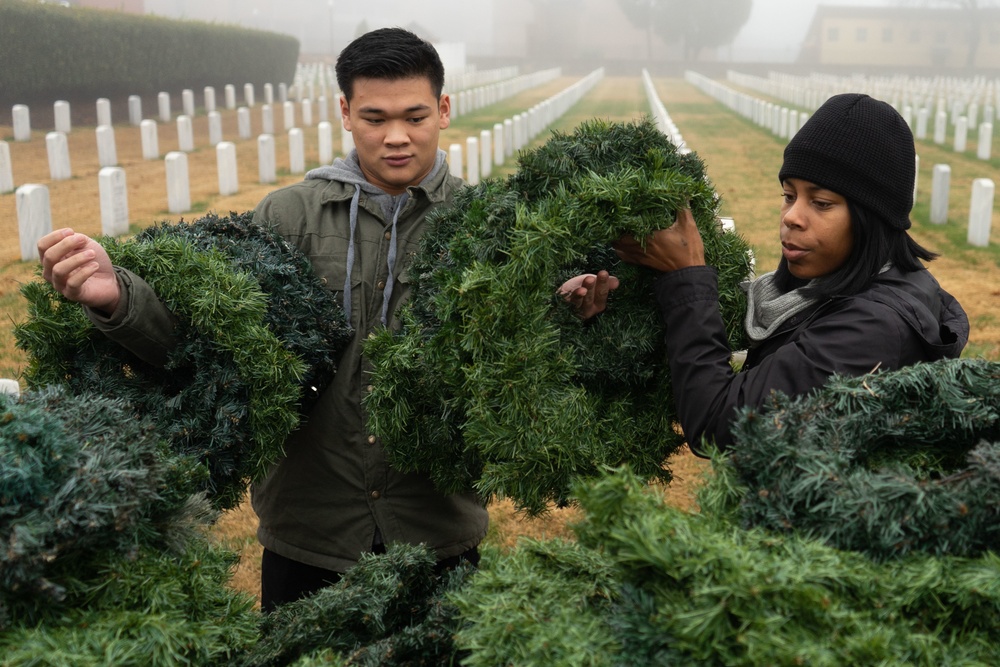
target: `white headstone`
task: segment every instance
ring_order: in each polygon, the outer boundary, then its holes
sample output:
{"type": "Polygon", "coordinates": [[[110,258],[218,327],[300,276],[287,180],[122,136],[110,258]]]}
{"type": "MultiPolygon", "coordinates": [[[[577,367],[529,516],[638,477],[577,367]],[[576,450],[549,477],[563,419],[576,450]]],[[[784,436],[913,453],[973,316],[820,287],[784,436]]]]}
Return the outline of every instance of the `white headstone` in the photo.
{"type": "Polygon", "coordinates": [[[31,133],[30,114],[29,108],[26,105],[19,104],[12,106],[12,117],[14,140],[20,142],[25,142],[30,140],[31,133]]]}
{"type": "Polygon", "coordinates": [[[182,92],[182,109],[184,114],[190,117],[195,116],[195,100],[193,91],[190,89],[184,89],[182,92]]]}
{"type": "Polygon", "coordinates": [[[332,124],[327,121],[321,121],[318,125],[318,154],[319,162],[324,165],[332,164],[333,159],[333,143],[332,124]]]}
{"type": "Polygon", "coordinates": [[[14,183],[10,153],[10,148],[6,141],[0,141],[0,195],[14,191],[14,183]]]}
{"type": "Polygon", "coordinates": [[[273,106],[274,104],[274,96],[273,85],[270,83],[266,83],[263,85],[264,103],[273,106]]]}
{"type": "Polygon", "coordinates": [[[449,170],[452,175],[462,179],[463,176],[462,154],[463,150],[462,144],[457,143],[452,143],[449,147],[449,170]]]}
{"type": "Polygon", "coordinates": [[[917,138],[922,140],[927,138],[927,120],[931,115],[927,107],[925,107],[917,111],[917,130],[916,132],[917,138]]]}
{"type": "Polygon", "coordinates": [[[125,170],[119,167],[104,167],[98,173],[102,232],[105,236],[119,236],[125,234],[129,231],[129,219],[126,180],[125,170]]]}
{"type": "Polygon", "coordinates": [[[469,185],[475,185],[479,183],[480,179],[480,168],[479,145],[478,138],[469,136],[466,140],[466,159],[467,163],[466,168],[467,175],[466,180],[469,185]]]}
{"type": "Polygon", "coordinates": [[[919,170],[920,166],[920,156],[915,154],[915,169],[914,176],[913,197],[913,201],[914,205],[916,204],[918,193],[919,170]]]}
{"type": "Polygon", "coordinates": [[[160,155],[158,145],[158,130],[157,125],[153,120],[147,119],[140,122],[140,130],[143,160],[158,160],[160,155]]]}
{"type": "Polygon", "coordinates": [[[979,125],[978,138],[977,157],[982,160],[991,160],[991,155],[993,127],[992,123],[985,122],[979,125]]]}
{"type": "Polygon", "coordinates": [[[304,138],[303,131],[299,128],[292,128],[288,133],[289,156],[290,172],[294,174],[305,173],[305,161],[304,138]]]}
{"type": "Polygon", "coordinates": [[[115,136],[113,127],[109,125],[100,125],[95,130],[98,152],[98,162],[101,167],[112,167],[118,164],[116,148],[115,136]]]}
{"type": "Polygon", "coordinates": [[[54,127],[55,131],[62,132],[67,134],[71,132],[72,128],[70,103],[66,101],[58,101],[53,104],[54,122],[54,127]]]}
{"type": "Polygon", "coordinates": [[[514,147],[514,151],[519,151],[523,147],[524,119],[522,114],[516,114],[513,119],[514,147]]]}
{"type": "Polygon", "coordinates": [[[14,379],[5,378],[0,380],[0,393],[2,393],[16,397],[20,396],[20,386],[18,380],[14,379]]]}
{"type": "Polygon", "coordinates": [[[272,183],[276,182],[276,153],[274,137],[269,134],[261,134],[258,138],[259,181],[263,184],[272,183]]]}
{"type": "Polygon", "coordinates": [[[216,144],[217,163],[219,190],[220,195],[225,196],[231,195],[237,193],[239,189],[238,184],[238,176],[235,143],[224,141],[216,144]]]}
{"type": "Polygon", "coordinates": [[[278,101],[283,104],[288,100],[288,87],[286,83],[278,83],[278,101]]]}
{"type": "Polygon", "coordinates": [[[990,244],[990,229],[993,225],[993,196],[997,188],[991,179],[985,178],[976,178],[972,183],[972,202],[969,207],[969,233],[968,238],[969,244],[983,248],[990,244]]]}
{"type": "Polygon", "coordinates": [[[799,114],[798,110],[789,110],[789,120],[788,133],[787,138],[792,138],[797,132],[800,126],[799,123],[799,114]]]}
{"type": "Polygon", "coordinates": [[[165,158],[167,189],[168,209],[170,213],[183,213],[189,211],[191,207],[189,174],[188,169],[187,154],[179,151],[170,151],[165,158]]]}
{"type": "Polygon", "coordinates": [[[209,142],[210,146],[215,146],[221,142],[223,138],[222,133],[222,122],[220,113],[216,111],[212,111],[208,113],[208,120],[209,142]]]}
{"type": "Polygon", "coordinates": [[[937,144],[943,144],[945,141],[948,122],[948,116],[946,111],[940,111],[935,115],[934,132],[934,142],[937,144]]]}
{"type": "Polygon", "coordinates": [[[313,123],[312,115],[312,106],[311,99],[308,98],[301,101],[302,127],[312,127],[313,123]]]}
{"type": "Polygon", "coordinates": [[[504,141],[504,150],[505,158],[514,155],[513,119],[504,119],[504,129],[503,133],[504,141]]]}
{"type": "Polygon", "coordinates": [[[930,222],[934,224],[943,224],[947,222],[948,216],[951,170],[949,165],[938,164],[933,167],[932,189],[930,213],[930,222]]]}
{"type": "Polygon", "coordinates": [[[264,104],[261,108],[262,132],[265,134],[274,135],[274,127],[273,110],[272,106],[268,104],[264,104]]]}
{"type": "Polygon", "coordinates": [[[791,136],[789,127],[790,121],[790,115],[788,107],[783,107],[780,109],[779,124],[779,129],[778,136],[782,138],[788,138],[791,136]]]}
{"type": "Polygon", "coordinates": [[[504,126],[500,123],[495,123],[493,127],[493,160],[495,166],[500,166],[505,162],[504,149],[504,126]]]}
{"type": "Polygon", "coordinates": [[[132,126],[140,126],[143,119],[142,114],[142,101],[140,96],[136,95],[130,95],[128,98],[129,122],[132,126]]]}
{"type": "Polygon", "coordinates": [[[224,95],[226,108],[230,110],[235,109],[237,105],[236,100],[235,86],[231,84],[226,84],[224,88],[224,95]]]}
{"type": "Polygon", "coordinates": [[[172,118],[170,95],[166,92],[160,92],[158,95],[158,111],[160,122],[169,122],[172,118]]]}
{"type": "Polygon", "coordinates": [[[354,142],[352,133],[344,128],[342,123],[341,125],[341,146],[342,154],[346,156],[348,154],[354,149],[354,142]]]}
{"type": "Polygon", "coordinates": [[[286,131],[290,130],[296,126],[295,119],[295,107],[293,102],[287,101],[282,104],[283,112],[283,116],[284,128],[286,131]]]}
{"type": "Polygon", "coordinates": [[[967,240],[970,245],[985,247],[989,246],[995,190],[995,184],[990,178],[978,178],[973,180],[967,240]]]}
{"type": "Polygon", "coordinates": [[[112,124],[110,100],[106,98],[99,98],[96,102],[96,106],[97,126],[106,125],[110,126],[112,124]]]}
{"type": "Polygon", "coordinates": [[[967,146],[968,124],[967,118],[965,116],[961,116],[956,120],[953,147],[955,152],[964,152],[967,146]]]}
{"type": "Polygon", "coordinates": [[[250,139],[252,131],[251,124],[251,118],[249,108],[245,107],[240,107],[237,111],[238,135],[241,140],[250,139]]]}
{"type": "Polygon", "coordinates": [[[211,86],[206,86],[204,89],[204,105],[206,113],[210,113],[216,111],[216,97],[215,88],[211,86]]]}
{"type": "Polygon", "coordinates": [[[244,99],[246,106],[251,107],[255,106],[254,93],[254,86],[250,83],[246,83],[244,86],[244,99]]]}
{"type": "Polygon", "coordinates": [[[46,144],[50,173],[51,180],[65,180],[72,177],[68,144],[66,135],[60,132],[49,132],[46,136],[46,144]]]}
{"type": "Polygon", "coordinates": [[[479,139],[480,159],[480,174],[482,178],[489,178],[492,173],[492,133],[488,130],[481,130],[479,139]]]}
{"type": "Polygon", "coordinates": [[[193,128],[191,118],[185,114],[181,114],[177,118],[178,150],[186,152],[190,152],[194,150],[193,128]]]}
{"type": "Polygon", "coordinates": [[[37,242],[44,236],[52,231],[52,224],[50,202],[48,189],[45,185],[35,184],[25,184],[17,189],[15,195],[19,234],[19,242],[22,261],[39,260],[37,242]]]}
{"type": "Polygon", "coordinates": [[[318,118],[319,122],[329,121],[329,106],[328,99],[325,95],[319,97],[317,104],[318,118]]]}

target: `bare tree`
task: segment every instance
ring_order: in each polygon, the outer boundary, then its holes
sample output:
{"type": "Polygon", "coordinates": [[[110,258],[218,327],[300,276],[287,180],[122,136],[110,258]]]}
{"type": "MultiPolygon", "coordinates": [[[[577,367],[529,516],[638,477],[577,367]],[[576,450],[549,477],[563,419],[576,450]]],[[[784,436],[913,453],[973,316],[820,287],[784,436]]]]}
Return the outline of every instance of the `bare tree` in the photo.
{"type": "Polygon", "coordinates": [[[646,30],[647,58],[651,59],[651,44],[654,33],[665,41],[682,43],[684,60],[696,60],[704,49],[730,44],[749,17],[753,0],[618,0],[619,4],[634,26],[646,30]]]}

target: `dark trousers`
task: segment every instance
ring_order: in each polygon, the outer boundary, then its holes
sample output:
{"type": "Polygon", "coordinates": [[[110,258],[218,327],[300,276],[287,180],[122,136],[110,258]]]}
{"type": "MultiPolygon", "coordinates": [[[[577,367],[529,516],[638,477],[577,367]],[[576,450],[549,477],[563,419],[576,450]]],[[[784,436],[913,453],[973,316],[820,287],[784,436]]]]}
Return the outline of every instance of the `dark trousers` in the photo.
{"type": "MultiPolygon", "coordinates": [[[[270,612],[280,605],[306,597],[324,587],[338,582],[343,577],[341,573],[305,564],[264,549],[261,564],[261,607],[263,612],[270,612]]],[[[434,572],[439,574],[464,562],[477,566],[481,558],[477,548],[473,548],[463,553],[437,562],[434,572]]],[[[385,553],[385,545],[376,545],[372,548],[373,553],[385,553]]]]}

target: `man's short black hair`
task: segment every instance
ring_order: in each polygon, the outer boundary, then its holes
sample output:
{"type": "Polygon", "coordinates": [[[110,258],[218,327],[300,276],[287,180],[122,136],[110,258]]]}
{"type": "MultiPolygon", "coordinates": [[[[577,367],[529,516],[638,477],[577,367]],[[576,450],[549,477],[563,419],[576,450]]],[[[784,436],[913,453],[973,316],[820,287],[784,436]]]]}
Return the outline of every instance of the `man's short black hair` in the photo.
{"type": "Polygon", "coordinates": [[[440,97],[444,84],[444,68],[436,49],[429,43],[411,32],[401,28],[382,28],[367,33],[354,40],[340,53],[335,68],[338,85],[349,104],[353,95],[353,83],[358,78],[393,80],[415,77],[425,77],[429,80],[436,97],[440,97]]]}

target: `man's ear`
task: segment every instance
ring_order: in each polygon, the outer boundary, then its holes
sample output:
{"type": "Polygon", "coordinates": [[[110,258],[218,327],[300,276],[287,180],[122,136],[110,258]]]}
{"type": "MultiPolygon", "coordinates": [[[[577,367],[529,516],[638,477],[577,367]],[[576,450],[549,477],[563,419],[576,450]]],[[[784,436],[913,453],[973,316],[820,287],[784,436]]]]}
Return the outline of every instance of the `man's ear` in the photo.
{"type": "Polygon", "coordinates": [[[439,103],[439,129],[443,130],[448,128],[450,124],[450,111],[451,107],[450,96],[447,94],[442,94],[439,103]]]}
{"type": "Polygon", "coordinates": [[[349,104],[345,95],[341,95],[339,98],[341,116],[342,118],[342,123],[345,130],[351,131],[349,104]]]}

